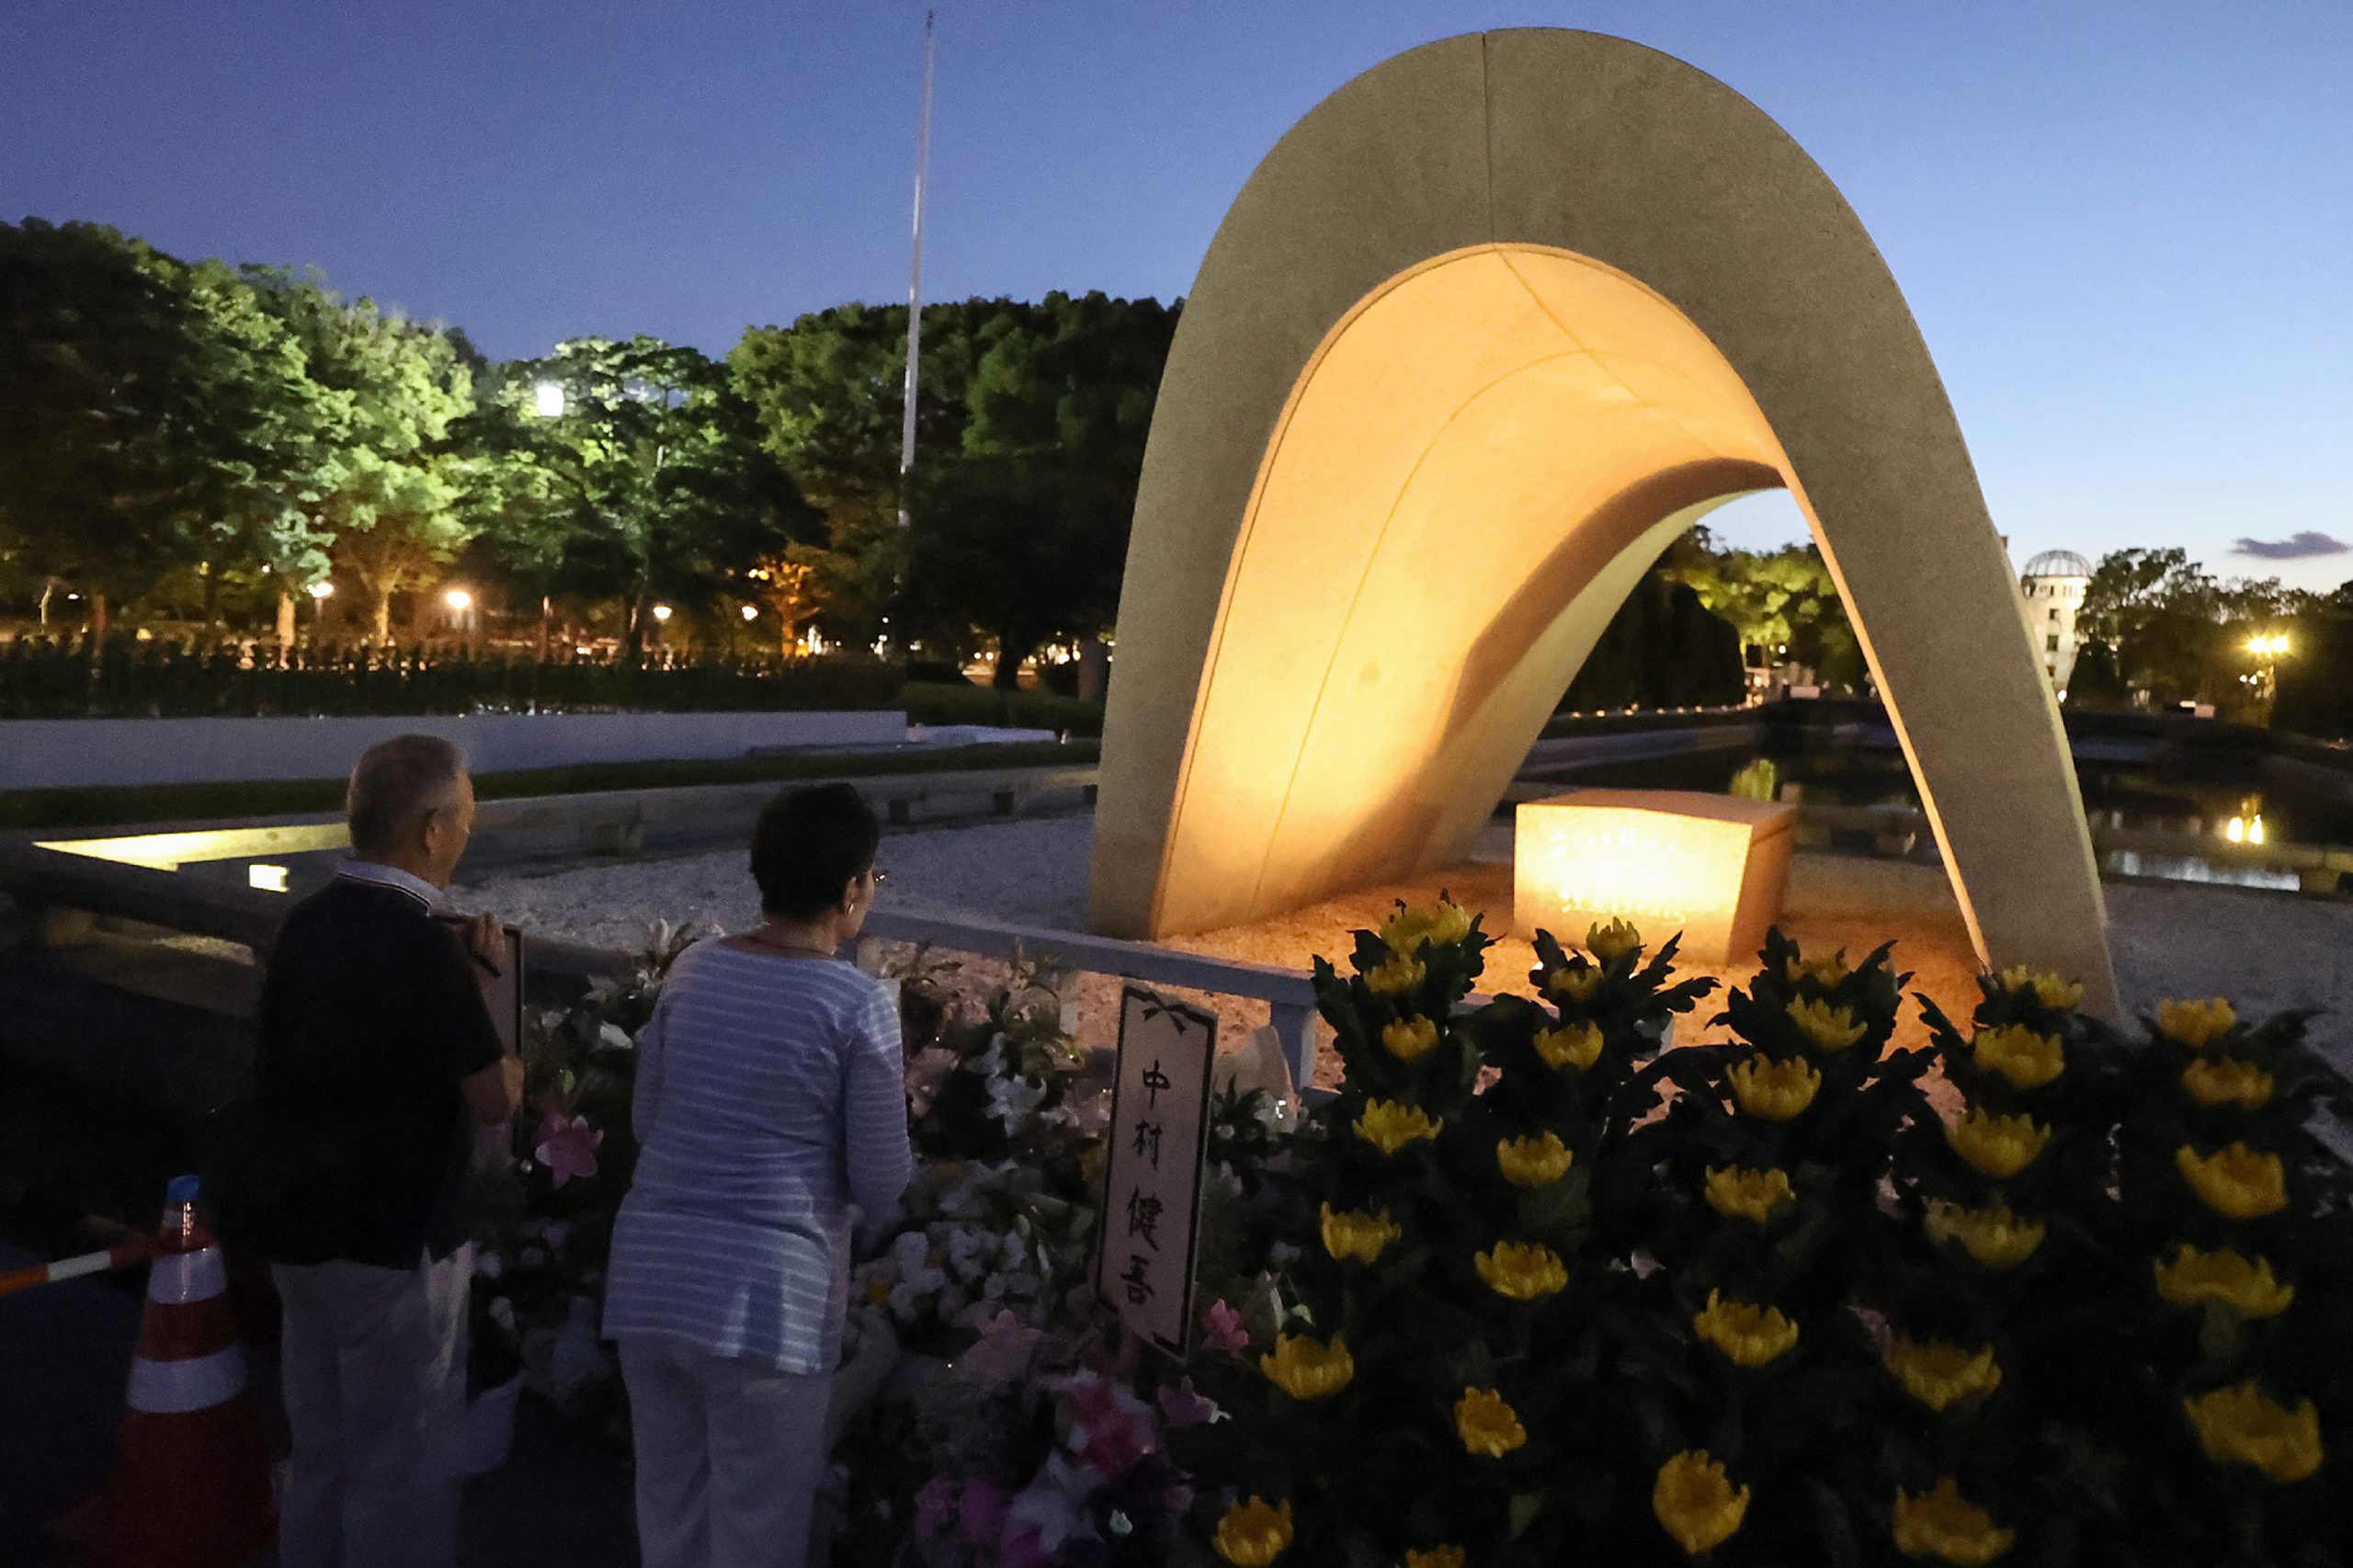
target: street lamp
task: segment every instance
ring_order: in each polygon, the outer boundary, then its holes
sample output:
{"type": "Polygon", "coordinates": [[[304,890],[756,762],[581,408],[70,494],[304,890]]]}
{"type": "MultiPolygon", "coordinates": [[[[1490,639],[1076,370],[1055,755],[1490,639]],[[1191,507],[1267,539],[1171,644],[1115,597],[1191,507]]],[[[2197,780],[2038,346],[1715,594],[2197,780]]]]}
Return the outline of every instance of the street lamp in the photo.
{"type": "Polygon", "coordinates": [[[656,622],[667,624],[674,612],[672,607],[665,604],[655,604],[652,608],[652,613],[656,622]]]}
{"type": "Polygon", "coordinates": [[[750,604],[745,604],[741,608],[741,616],[747,623],[756,620],[758,617],[759,611],[756,606],[750,604]]]}
{"type": "Polygon", "coordinates": [[[535,408],[539,416],[545,418],[558,418],[565,415],[566,396],[562,385],[551,381],[541,381],[534,388],[535,408]]]}
{"type": "Polygon", "coordinates": [[[2255,679],[2259,699],[2268,704],[2276,694],[2276,661],[2290,652],[2290,638],[2283,633],[2256,634],[2245,642],[2245,649],[2260,662],[2255,679]]]}
{"type": "Polygon", "coordinates": [[[453,587],[445,592],[443,599],[451,611],[461,614],[472,606],[473,598],[470,592],[460,587],[453,587]]]}
{"type": "Polygon", "coordinates": [[[323,602],[333,596],[335,590],[332,582],[323,580],[313,584],[307,589],[308,594],[315,601],[323,602]]]}

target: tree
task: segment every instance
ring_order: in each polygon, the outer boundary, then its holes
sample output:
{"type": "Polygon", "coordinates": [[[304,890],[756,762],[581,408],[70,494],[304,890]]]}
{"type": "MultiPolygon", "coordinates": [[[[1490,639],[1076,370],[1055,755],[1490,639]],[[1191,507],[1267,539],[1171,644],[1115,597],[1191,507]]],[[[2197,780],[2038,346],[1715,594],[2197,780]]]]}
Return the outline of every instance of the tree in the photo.
{"type": "Polygon", "coordinates": [[[2069,708],[2094,710],[2110,710],[2129,706],[2130,692],[2118,667],[2114,650],[2104,642],[2093,641],[2081,643],[2067,681],[2066,701],[2069,708]]]}
{"type": "Polygon", "coordinates": [[[312,344],[283,296],[298,288],[318,297],[324,291],[314,274],[299,278],[260,267],[233,271],[218,261],[206,261],[190,273],[197,297],[219,333],[247,347],[241,385],[252,412],[259,461],[216,509],[220,569],[206,569],[207,619],[214,619],[212,597],[224,579],[237,576],[275,601],[276,637],[281,650],[294,642],[296,595],[328,576],[334,536],[325,518],[325,503],[339,481],[353,419],[354,392],[327,387],[312,376],[312,344]]]}
{"type": "Polygon", "coordinates": [[[104,225],[26,221],[0,231],[0,525],[17,569],[46,583],[73,582],[90,596],[93,636],[104,640],[111,605],[143,595],[172,574],[208,561],[222,540],[222,519],[273,481],[283,441],[303,415],[284,402],[295,391],[284,346],[216,268],[193,269],[104,225]]]}
{"type": "Polygon", "coordinates": [[[1613,616],[1563,699],[1562,707],[1581,711],[1622,707],[1725,706],[1741,702],[1746,690],[1741,638],[1733,624],[1705,608],[1695,589],[1669,580],[1654,567],[1613,616]]]}
{"type": "MultiPolygon", "coordinates": [[[[289,498],[306,522],[299,535],[277,542],[301,551],[278,571],[290,580],[316,573],[315,551],[326,550],[334,566],[364,591],[374,642],[390,641],[392,598],[431,582],[472,534],[471,522],[457,506],[463,476],[460,460],[447,443],[451,424],[472,407],[472,370],[458,342],[437,328],[382,312],[367,297],[346,301],[325,289],[316,276],[256,267],[244,273],[259,302],[298,342],[328,417],[320,439],[322,456],[289,498]]],[[[290,619],[281,600],[280,627],[290,619]]]]}
{"type": "MultiPolygon", "coordinates": [[[[901,506],[914,500],[901,475],[906,309],[852,304],[799,317],[789,326],[751,327],[729,357],[735,387],[756,410],[764,445],[823,518],[823,538],[797,548],[794,563],[807,567],[823,608],[815,619],[829,636],[858,645],[895,631],[902,644],[920,639],[909,618],[929,622],[929,636],[955,636],[976,617],[941,613],[936,603],[902,601],[901,587],[910,574],[912,542],[897,523],[901,506]]],[[[962,454],[972,415],[969,397],[983,358],[998,341],[1025,330],[1040,307],[1001,300],[975,300],[926,305],[916,425],[919,468],[962,454]]],[[[992,493],[1002,489],[998,475],[983,483],[992,493]]]]}
{"type": "Polygon", "coordinates": [[[1869,678],[1859,642],[1823,556],[1812,543],[1767,553],[1717,550],[1705,529],[1695,529],[1668,550],[1660,569],[1668,580],[1692,588],[1704,607],[1734,625],[1745,646],[1773,662],[1787,660],[1813,669],[1824,685],[1860,690],[1869,678]]]}
{"type": "Polygon", "coordinates": [[[959,454],[919,466],[914,491],[910,602],[938,616],[960,609],[996,642],[995,685],[1010,688],[1024,658],[1055,636],[1097,636],[1114,619],[1144,445],[1176,312],[1154,301],[1113,301],[1097,292],[1076,300],[1056,292],[1034,309],[999,312],[978,335],[987,345],[967,394],[970,415],[959,454]]]}
{"type": "Polygon", "coordinates": [[[2353,582],[2347,582],[2326,595],[2296,595],[2288,655],[2278,665],[2276,696],[2269,720],[2275,727],[2334,740],[2353,734],[2353,582]]]}
{"type": "Polygon", "coordinates": [[[817,518],[779,463],[762,447],[756,414],[735,390],[725,366],[691,348],[641,335],[625,343],[594,338],[569,340],[546,359],[517,363],[500,374],[492,411],[463,433],[476,461],[475,505],[506,520],[502,562],[547,595],[562,589],[620,601],[623,637],[633,650],[645,639],[649,607],[658,599],[706,604],[723,592],[748,602],[762,597],[752,573],[817,533],[817,518]],[[541,384],[562,390],[563,412],[541,416],[529,412],[541,384]]]}

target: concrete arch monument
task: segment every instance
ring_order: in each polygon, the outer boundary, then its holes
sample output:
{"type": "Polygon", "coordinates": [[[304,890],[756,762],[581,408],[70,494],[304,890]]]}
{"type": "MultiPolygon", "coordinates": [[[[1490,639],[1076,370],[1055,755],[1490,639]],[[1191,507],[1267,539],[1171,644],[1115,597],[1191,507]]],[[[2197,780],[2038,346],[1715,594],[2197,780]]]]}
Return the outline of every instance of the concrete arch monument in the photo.
{"type": "Polygon", "coordinates": [[[2103,903],[2066,743],[1950,406],[1903,297],[1864,230],[1825,175],[1758,108],[1692,66],[1617,38],[1531,28],[1458,37],[1402,54],[1343,86],[1283,137],[1237,198],[1201,266],[1169,358],[1147,451],[1123,588],[1099,795],[1090,913],[1098,930],[1153,937],[1241,923],[1451,860],[1483,822],[1613,610],[1672,536],[1733,495],[1785,485],[1812,523],[1889,708],[1981,959],[2052,967],[2085,978],[2090,1004],[2114,1006],[2103,903]]]}

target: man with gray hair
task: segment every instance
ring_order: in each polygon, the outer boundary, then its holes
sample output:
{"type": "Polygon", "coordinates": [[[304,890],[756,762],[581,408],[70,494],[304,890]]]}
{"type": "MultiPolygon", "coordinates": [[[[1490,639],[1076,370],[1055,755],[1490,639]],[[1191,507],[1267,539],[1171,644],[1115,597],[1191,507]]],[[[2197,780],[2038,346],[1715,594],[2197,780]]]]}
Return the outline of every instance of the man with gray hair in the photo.
{"type": "Polygon", "coordinates": [[[474,814],[473,790],[458,748],[437,737],[413,733],[369,747],[352,772],[347,803],[353,857],[328,885],[290,910],[270,958],[260,1009],[255,1095],[263,1163],[272,1173],[248,1208],[247,1235],[271,1260],[283,1307],[282,1370],[292,1450],[279,1516],[282,1568],[449,1568],[455,1552],[458,1483],[449,1452],[463,1399],[471,1256],[460,1208],[473,1141],[470,1124],[496,1125],[519,1105],[523,1064],[502,1045],[474,973],[509,961],[500,926],[487,915],[454,927],[435,911],[467,845],[474,814]]]}

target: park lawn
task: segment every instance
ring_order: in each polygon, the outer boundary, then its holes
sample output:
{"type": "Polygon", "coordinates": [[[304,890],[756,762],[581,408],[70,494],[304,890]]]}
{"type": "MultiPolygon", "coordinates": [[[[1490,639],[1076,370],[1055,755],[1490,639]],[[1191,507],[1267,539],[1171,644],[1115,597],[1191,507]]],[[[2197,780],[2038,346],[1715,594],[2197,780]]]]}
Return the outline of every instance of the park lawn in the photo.
{"type": "MultiPolygon", "coordinates": [[[[885,776],[976,769],[1088,766],[1098,760],[1099,742],[1079,739],[1067,744],[992,744],[920,751],[873,753],[812,752],[697,761],[643,761],[510,771],[476,776],[477,796],[488,800],[586,793],[604,790],[885,776]]],[[[345,780],[330,779],[234,781],[131,787],[89,787],[0,792],[0,831],[45,830],[261,817],[337,811],[343,803],[345,780]]]]}

